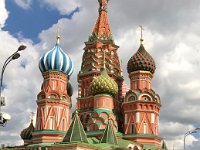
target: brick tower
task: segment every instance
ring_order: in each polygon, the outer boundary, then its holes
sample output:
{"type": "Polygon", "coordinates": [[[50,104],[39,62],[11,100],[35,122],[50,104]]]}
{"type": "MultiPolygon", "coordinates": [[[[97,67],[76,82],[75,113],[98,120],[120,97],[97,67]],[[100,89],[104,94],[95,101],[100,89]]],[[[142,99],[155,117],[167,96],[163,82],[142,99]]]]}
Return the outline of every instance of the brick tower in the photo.
{"type": "Polygon", "coordinates": [[[147,146],[149,145],[154,146],[160,146],[160,139],[158,136],[159,114],[160,108],[160,98],[158,94],[152,89],[152,82],[153,74],[156,68],[155,63],[153,59],[150,54],[146,51],[142,43],[143,40],[141,36],[141,44],[137,52],[132,56],[128,62],[127,66],[127,70],[129,74],[130,82],[130,90],[126,94],[126,96],[122,106],[124,117],[124,131],[125,135],[124,138],[127,139],[136,141],[147,146]]]}
{"type": "Polygon", "coordinates": [[[55,47],[51,50],[45,53],[41,58],[39,63],[39,67],[44,79],[42,84],[41,91],[37,97],[37,104],[38,106],[37,111],[35,131],[33,133],[33,143],[50,143],[55,142],[62,141],[64,136],[70,125],[71,101],[71,95],[72,95],[71,91],[72,91],[69,81],[69,77],[73,70],[73,65],[72,61],[68,55],[62,50],[59,43],[60,38],[61,37],[57,36],[57,41],[55,47]]]}
{"type": "MultiPolygon", "coordinates": [[[[117,52],[118,46],[114,42],[110,28],[107,16],[107,8],[108,0],[99,0],[99,15],[95,24],[93,31],[88,40],[85,44],[84,53],[82,59],[82,64],[81,69],[78,75],[78,93],[77,106],[77,110],[79,110],[79,115],[84,127],[86,131],[90,128],[91,124],[91,120],[94,120],[95,115],[102,116],[107,116],[107,120],[110,112],[106,112],[107,109],[101,109],[101,111],[95,111],[97,108],[96,102],[98,98],[90,92],[90,87],[91,83],[96,77],[100,75],[105,62],[105,68],[107,71],[108,76],[112,79],[117,83],[118,91],[116,94],[111,96],[113,100],[113,107],[110,111],[113,113],[119,112],[121,103],[122,95],[122,88],[123,78],[120,63],[117,52]]],[[[99,126],[93,129],[97,130],[102,129],[99,124],[99,126]]],[[[104,123],[104,129],[108,122],[100,121],[104,123]]],[[[120,121],[118,121],[117,126],[121,125],[120,121]]]]}

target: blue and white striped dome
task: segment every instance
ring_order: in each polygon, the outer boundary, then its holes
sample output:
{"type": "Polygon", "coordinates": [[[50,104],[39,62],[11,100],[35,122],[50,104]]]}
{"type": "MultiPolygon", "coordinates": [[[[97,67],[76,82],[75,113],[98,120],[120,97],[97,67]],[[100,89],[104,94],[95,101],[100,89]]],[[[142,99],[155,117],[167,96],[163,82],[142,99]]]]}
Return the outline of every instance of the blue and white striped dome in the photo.
{"type": "Polygon", "coordinates": [[[68,74],[66,75],[71,75],[73,71],[73,63],[71,59],[61,48],[59,44],[59,42],[57,42],[54,48],[51,50],[45,53],[40,59],[39,66],[40,70],[42,73],[50,70],[58,71],[68,74]]]}

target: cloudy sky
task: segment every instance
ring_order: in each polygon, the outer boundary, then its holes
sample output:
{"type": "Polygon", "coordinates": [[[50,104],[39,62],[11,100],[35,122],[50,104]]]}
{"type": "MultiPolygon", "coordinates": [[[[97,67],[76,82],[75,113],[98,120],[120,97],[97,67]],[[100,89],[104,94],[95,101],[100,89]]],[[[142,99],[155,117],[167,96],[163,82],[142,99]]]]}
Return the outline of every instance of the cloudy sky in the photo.
{"type": "MultiPolygon", "coordinates": [[[[171,150],[174,144],[175,150],[183,150],[183,137],[186,132],[194,129],[200,126],[200,32],[200,0],[178,0],[174,1],[164,0],[110,0],[108,8],[110,25],[116,44],[120,46],[118,53],[121,60],[122,58],[123,71],[126,82],[129,83],[126,67],[127,62],[131,56],[135,53],[139,46],[140,31],[138,26],[143,24],[144,30],[144,45],[147,51],[152,55],[155,60],[157,65],[157,69],[154,75],[153,84],[154,89],[160,95],[162,102],[162,106],[160,116],[160,135],[164,137],[171,150]]],[[[81,62],[80,62],[83,52],[84,43],[90,35],[98,14],[98,4],[97,0],[61,0],[57,1],[53,0],[0,0],[0,66],[3,66],[4,61],[17,49],[20,44],[27,44],[27,49],[21,52],[21,57],[17,60],[12,61],[7,67],[4,75],[3,88],[3,94],[6,98],[6,107],[2,107],[4,112],[11,114],[12,120],[7,123],[6,127],[0,127],[0,144],[18,145],[23,143],[19,136],[22,129],[28,126],[30,122],[30,112],[36,112],[36,95],[39,93],[42,81],[42,77],[38,67],[38,62],[41,55],[52,48],[55,44],[56,28],[58,23],[61,29],[61,45],[63,49],[74,60],[75,68],[71,78],[75,93],[73,97],[73,103],[75,103],[77,92],[77,73],[80,69],[81,62]]],[[[199,133],[188,136],[186,141],[187,149],[199,149],[200,145],[200,131],[199,133]]]]}

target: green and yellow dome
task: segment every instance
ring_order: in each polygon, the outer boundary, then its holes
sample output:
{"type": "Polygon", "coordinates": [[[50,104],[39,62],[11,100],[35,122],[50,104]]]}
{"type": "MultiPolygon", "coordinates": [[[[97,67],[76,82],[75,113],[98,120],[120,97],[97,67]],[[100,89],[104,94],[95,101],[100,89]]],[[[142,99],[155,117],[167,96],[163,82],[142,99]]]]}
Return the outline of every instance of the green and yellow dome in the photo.
{"type": "Polygon", "coordinates": [[[91,84],[90,87],[90,91],[91,95],[104,94],[109,94],[113,96],[115,96],[118,92],[118,86],[116,82],[110,77],[109,76],[106,70],[107,69],[103,69],[101,75],[94,79],[91,84]]]}

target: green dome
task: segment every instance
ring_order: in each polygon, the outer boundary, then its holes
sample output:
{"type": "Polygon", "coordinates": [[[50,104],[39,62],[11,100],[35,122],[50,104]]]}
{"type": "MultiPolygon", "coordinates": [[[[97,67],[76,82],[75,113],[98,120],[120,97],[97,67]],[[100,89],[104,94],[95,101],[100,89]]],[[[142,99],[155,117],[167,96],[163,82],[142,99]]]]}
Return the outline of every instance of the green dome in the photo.
{"type": "Polygon", "coordinates": [[[90,87],[90,91],[92,95],[103,94],[109,94],[113,96],[115,96],[118,92],[118,86],[116,82],[110,77],[109,76],[106,70],[107,69],[103,69],[101,75],[94,79],[91,84],[90,87]]]}
{"type": "Polygon", "coordinates": [[[32,132],[34,131],[34,127],[32,121],[31,122],[28,128],[23,129],[20,135],[23,140],[30,140],[32,137],[32,132]]]}

